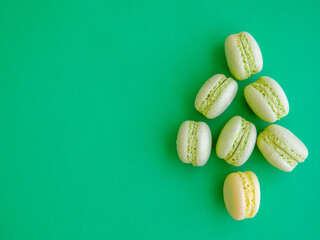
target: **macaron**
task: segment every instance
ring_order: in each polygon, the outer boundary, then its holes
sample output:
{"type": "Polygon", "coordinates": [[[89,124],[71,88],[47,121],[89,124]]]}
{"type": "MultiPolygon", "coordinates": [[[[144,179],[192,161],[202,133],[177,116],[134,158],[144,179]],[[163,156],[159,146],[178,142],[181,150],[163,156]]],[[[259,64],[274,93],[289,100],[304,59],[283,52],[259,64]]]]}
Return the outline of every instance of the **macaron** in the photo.
{"type": "Polygon", "coordinates": [[[289,130],[281,126],[273,124],[263,130],[259,135],[257,139],[257,145],[262,154],[268,162],[277,168],[281,170],[286,172],[290,172],[296,167],[299,162],[304,162],[308,155],[308,150],[304,144],[289,130]]]}
{"type": "Polygon", "coordinates": [[[234,166],[241,166],[247,161],[251,154],[254,148],[256,141],[257,132],[255,127],[252,123],[247,121],[243,118],[239,116],[235,116],[230,119],[223,128],[221,132],[217,141],[216,148],[216,152],[218,157],[225,160],[228,163],[234,166]]]}
{"type": "Polygon", "coordinates": [[[288,100],[285,93],[279,84],[273,79],[269,77],[263,76],[258,79],[257,81],[252,83],[245,87],[244,91],[244,95],[247,102],[249,106],[255,114],[263,120],[269,123],[272,123],[286,116],[289,112],[289,105],[288,100]]]}
{"type": "Polygon", "coordinates": [[[176,143],[177,143],[177,149],[180,160],[185,163],[193,164],[193,166],[202,166],[208,161],[211,151],[212,141],[210,128],[206,123],[202,122],[188,121],[184,121],[180,127],[176,143]]]}
{"type": "Polygon", "coordinates": [[[229,174],[226,178],[224,183],[223,190],[224,201],[227,209],[232,218],[236,220],[240,220],[248,218],[253,218],[257,213],[259,209],[260,203],[260,187],[259,182],[257,177],[254,173],[250,171],[244,172],[238,172],[229,174]]]}
{"type": "Polygon", "coordinates": [[[226,38],[225,43],[225,52],[228,65],[231,73],[236,79],[240,80],[244,80],[248,78],[252,75],[258,73],[262,70],[263,65],[263,61],[261,51],[259,46],[253,37],[247,32],[239,32],[241,33],[231,35],[226,38]]]}
{"type": "Polygon", "coordinates": [[[236,81],[231,78],[227,78],[224,74],[216,74],[206,81],[199,91],[196,97],[195,104],[195,108],[206,117],[210,119],[218,117],[221,114],[226,110],[233,100],[236,94],[238,89],[238,85],[236,81]]]}

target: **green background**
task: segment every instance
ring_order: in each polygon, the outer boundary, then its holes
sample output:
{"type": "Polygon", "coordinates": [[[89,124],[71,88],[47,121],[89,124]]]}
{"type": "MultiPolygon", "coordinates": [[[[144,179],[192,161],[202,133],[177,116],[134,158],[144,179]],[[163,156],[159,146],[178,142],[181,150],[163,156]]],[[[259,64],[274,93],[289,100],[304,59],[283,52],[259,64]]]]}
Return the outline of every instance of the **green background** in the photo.
{"type": "Polygon", "coordinates": [[[320,32],[320,1],[245,1],[125,0],[30,0],[12,1],[0,0],[0,240],[101,239],[274,239],[309,239],[319,237],[320,231],[319,133],[319,83],[318,74],[320,54],[319,44],[320,32]],[[237,169],[217,157],[215,151],[216,140],[224,124],[234,115],[240,115],[255,124],[259,133],[267,124],[253,114],[244,100],[243,88],[264,74],[276,79],[286,92],[290,105],[290,114],[276,123],[288,128],[303,141],[309,150],[309,158],[290,173],[283,172],[271,166],[256,148],[247,163],[237,169]],[[262,72],[239,84],[239,91],[231,106],[218,118],[211,120],[206,119],[194,109],[195,96],[204,82],[215,73],[223,73],[231,77],[224,55],[224,41],[227,35],[247,30],[255,37],[263,52],[264,66],[262,72]],[[224,205],[222,191],[224,179],[230,172],[252,170],[260,180],[262,198],[259,212],[255,218],[236,222],[229,215],[224,205]],[[200,169],[181,163],[177,155],[175,142],[179,126],[186,120],[205,121],[210,126],[213,137],[213,151],[207,164],[200,169]]]}

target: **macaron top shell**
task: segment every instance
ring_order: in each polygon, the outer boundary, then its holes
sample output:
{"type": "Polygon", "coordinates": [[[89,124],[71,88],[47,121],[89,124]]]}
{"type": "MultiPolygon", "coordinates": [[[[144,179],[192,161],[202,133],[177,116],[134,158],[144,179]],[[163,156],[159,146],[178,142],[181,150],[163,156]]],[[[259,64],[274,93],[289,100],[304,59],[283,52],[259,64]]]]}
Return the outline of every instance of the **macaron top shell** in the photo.
{"type": "Polygon", "coordinates": [[[223,192],[224,200],[226,207],[229,213],[234,219],[239,220],[243,219],[245,214],[245,205],[246,207],[245,195],[240,175],[237,173],[230,173],[225,180],[223,188],[223,192]]]}
{"type": "Polygon", "coordinates": [[[196,166],[202,166],[206,163],[210,156],[212,144],[212,139],[211,132],[209,127],[206,123],[202,122],[199,122],[198,132],[197,151],[197,162],[196,166]]]}
{"type": "Polygon", "coordinates": [[[228,78],[222,74],[216,74],[206,81],[199,91],[196,97],[195,104],[195,108],[200,112],[206,117],[210,119],[214,118],[218,116],[226,110],[226,109],[231,103],[235,96],[238,89],[238,85],[232,78],[228,78]]]}
{"type": "Polygon", "coordinates": [[[196,166],[202,166],[206,163],[209,158],[211,151],[212,140],[211,136],[211,132],[207,124],[203,122],[185,121],[180,127],[178,134],[177,141],[177,149],[180,160],[185,163],[190,163],[196,166]]]}
{"type": "Polygon", "coordinates": [[[241,220],[247,218],[253,218],[258,211],[260,204],[260,187],[259,182],[255,174],[251,171],[242,172],[232,173],[228,175],[224,183],[223,192],[225,205],[230,215],[236,220],[241,220]]]}

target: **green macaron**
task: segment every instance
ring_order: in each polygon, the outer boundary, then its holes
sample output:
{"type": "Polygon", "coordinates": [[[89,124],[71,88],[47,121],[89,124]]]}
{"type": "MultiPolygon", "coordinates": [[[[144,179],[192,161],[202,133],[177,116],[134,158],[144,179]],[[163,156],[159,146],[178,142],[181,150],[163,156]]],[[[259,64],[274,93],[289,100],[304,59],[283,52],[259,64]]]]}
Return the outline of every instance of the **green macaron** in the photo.
{"type": "Polygon", "coordinates": [[[255,145],[257,133],[254,124],[245,120],[245,119],[239,116],[235,116],[228,121],[222,130],[217,141],[216,150],[218,157],[225,160],[228,163],[235,166],[241,166],[247,161],[251,154],[255,145]]]}
{"type": "Polygon", "coordinates": [[[225,41],[225,52],[227,61],[230,71],[235,78],[239,80],[244,80],[248,78],[252,75],[258,73],[262,70],[263,65],[263,61],[261,51],[259,46],[256,41],[252,36],[252,35],[247,32],[242,32],[238,34],[233,34],[227,37],[225,41]]]}
{"type": "Polygon", "coordinates": [[[224,74],[216,74],[206,81],[199,91],[196,97],[195,104],[195,108],[206,117],[210,119],[217,117],[221,114],[226,110],[233,100],[236,94],[238,89],[238,85],[236,81],[231,78],[227,78],[224,74]]]}
{"type": "Polygon", "coordinates": [[[267,161],[274,166],[279,169],[286,172],[290,172],[296,167],[298,163],[304,162],[308,155],[308,150],[304,144],[289,130],[281,126],[275,124],[271,124],[266,128],[259,135],[257,141],[257,145],[259,149],[267,161]]]}
{"type": "Polygon", "coordinates": [[[180,160],[184,163],[191,164],[194,166],[203,166],[208,161],[211,151],[212,141],[211,132],[209,127],[206,123],[202,122],[188,121],[184,121],[180,127],[179,130],[176,143],[177,143],[177,150],[180,160]]]}
{"type": "Polygon", "coordinates": [[[289,105],[288,100],[285,93],[279,84],[273,79],[269,77],[263,76],[256,81],[245,87],[244,91],[244,95],[247,102],[253,112],[263,120],[267,122],[272,123],[286,116],[289,112],[289,105]]]}

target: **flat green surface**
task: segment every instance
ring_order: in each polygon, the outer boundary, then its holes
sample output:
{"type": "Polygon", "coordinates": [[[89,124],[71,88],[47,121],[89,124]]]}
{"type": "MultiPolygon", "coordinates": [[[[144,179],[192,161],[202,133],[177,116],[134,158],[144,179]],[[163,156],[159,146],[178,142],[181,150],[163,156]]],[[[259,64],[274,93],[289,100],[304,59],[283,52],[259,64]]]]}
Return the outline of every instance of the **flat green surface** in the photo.
{"type": "Polygon", "coordinates": [[[312,239],[320,236],[319,127],[319,72],[320,1],[248,1],[122,0],[20,0],[0,0],[0,236],[0,240],[104,239],[312,239]],[[271,166],[256,148],[247,163],[237,168],[229,165],[215,155],[216,140],[224,124],[234,115],[240,115],[255,124],[259,133],[267,124],[253,114],[244,100],[243,88],[264,74],[276,79],[286,92],[290,105],[290,114],[276,123],[289,129],[301,139],[309,149],[309,156],[305,163],[300,163],[292,173],[285,173],[271,166]],[[248,31],[255,37],[263,52],[264,64],[262,72],[239,84],[239,91],[232,105],[220,116],[213,120],[206,119],[194,109],[194,99],[199,89],[208,78],[217,73],[229,74],[224,53],[224,40],[229,34],[248,31]],[[260,209],[254,220],[234,221],[225,209],[222,194],[223,180],[230,172],[252,170],[260,180],[262,197],[260,209]],[[211,127],[213,138],[213,152],[205,167],[197,168],[181,163],[177,156],[175,142],[179,126],[185,120],[205,121],[211,127]]]}

